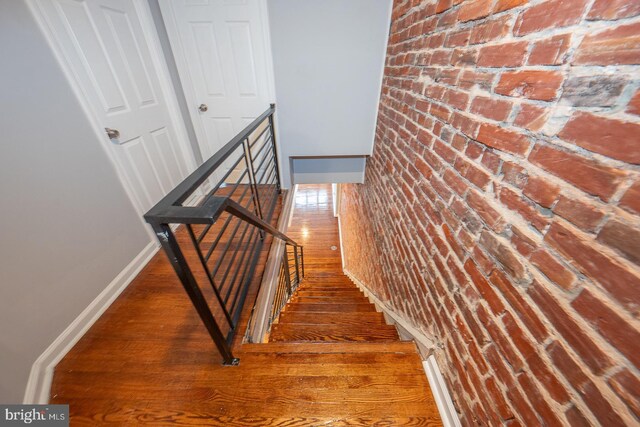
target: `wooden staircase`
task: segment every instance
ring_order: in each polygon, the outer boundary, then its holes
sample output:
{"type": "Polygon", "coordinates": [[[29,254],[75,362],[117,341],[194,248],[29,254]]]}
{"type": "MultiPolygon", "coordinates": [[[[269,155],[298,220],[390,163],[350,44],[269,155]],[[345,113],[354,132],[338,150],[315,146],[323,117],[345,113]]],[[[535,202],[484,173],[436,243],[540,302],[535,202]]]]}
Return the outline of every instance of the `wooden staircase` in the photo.
{"type": "Polygon", "coordinates": [[[400,341],[395,327],[386,324],[383,314],[376,311],[375,307],[353,283],[343,273],[334,275],[310,277],[305,279],[290,301],[285,307],[278,320],[272,327],[269,342],[387,342],[400,341]]]}

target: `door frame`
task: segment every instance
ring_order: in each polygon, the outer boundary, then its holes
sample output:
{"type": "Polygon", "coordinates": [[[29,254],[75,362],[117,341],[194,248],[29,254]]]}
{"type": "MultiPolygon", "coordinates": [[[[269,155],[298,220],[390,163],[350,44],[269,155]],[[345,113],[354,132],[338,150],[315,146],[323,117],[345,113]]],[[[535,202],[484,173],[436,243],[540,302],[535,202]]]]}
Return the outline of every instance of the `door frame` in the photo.
{"type": "MultiPolygon", "coordinates": [[[[173,0],[160,0],[158,1],[170,44],[176,63],[179,76],[187,103],[190,118],[193,124],[201,157],[205,161],[202,147],[208,145],[207,138],[200,116],[196,109],[199,102],[191,77],[188,71],[188,60],[185,54],[185,49],[181,39],[176,18],[171,5],[173,0]]],[[[267,78],[267,94],[269,103],[276,103],[275,84],[269,22],[267,0],[258,0],[260,17],[263,23],[262,27],[263,45],[266,58],[267,78]]],[[[277,142],[277,115],[274,115],[276,138],[277,142]]]]}
{"type": "MultiPolygon", "coordinates": [[[[89,121],[102,148],[115,170],[116,174],[130,201],[138,215],[140,222],[147,232],[150,241],[159,246],[154,233],[144,220],[142,209],[139,205],[133,191],[132,186],[110,147],[112,143],[104,131],[104,126],[95,113],[87,97],[66,56],[55,40],[54,32],[47,21],[46,14],[40,7],[37,0],[27,0],[27,4],[69,84],[85,115],[89,121]]],[[[149,51],[153,65],[157,72],[160,87],[166,103],[170,118],[170,123],[174,128],[178,144],[178,152],[183,156],[187,169],[187,176],[196,168],[197,164],[178,105],[175,89],[171,80],[167,64],[162,51],[159,38],[153,20],[149,6],[146,0],[131,0],[140,19],[142,33],[149,47],[149,51]]]]}

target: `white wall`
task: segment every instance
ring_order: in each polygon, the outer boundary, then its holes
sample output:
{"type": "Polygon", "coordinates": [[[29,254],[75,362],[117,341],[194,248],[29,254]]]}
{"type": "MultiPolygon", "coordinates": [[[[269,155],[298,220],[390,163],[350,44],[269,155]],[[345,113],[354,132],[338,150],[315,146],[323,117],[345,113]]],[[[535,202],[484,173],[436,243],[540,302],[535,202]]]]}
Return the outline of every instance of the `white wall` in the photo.
{"type": "Polygon", "coordinates": [[[0,128],[2,132],[0,150],[0,403],[18,403],[22,401],[29,372],[34,361],[51,343],[147,244],[149,239],[96,136],[23,0],[0,1],[0,128]]]}
{"type": "Polygon", "coordinates": [[[275,80],[279,138],[281,148],[284,186],[288,186],[290,177],[289,156],[343,156],[372,154],[377,110],[384,64],[392,0],[268,0],[269,16],[275,80]]]}

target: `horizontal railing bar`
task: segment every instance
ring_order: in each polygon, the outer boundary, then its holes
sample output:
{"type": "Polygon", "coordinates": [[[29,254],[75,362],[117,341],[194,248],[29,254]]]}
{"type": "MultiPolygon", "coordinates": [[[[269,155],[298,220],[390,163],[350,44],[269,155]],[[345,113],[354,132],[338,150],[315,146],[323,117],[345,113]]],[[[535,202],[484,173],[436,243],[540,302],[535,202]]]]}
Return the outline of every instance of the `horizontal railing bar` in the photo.
{"type": "MultiPolygon", "coordinates": [[[[229,215],[225,221],[215,240],[211,245],[205,256],[205,261],[208,262],[213,252],[217,246],[222,236],[226,230],[229,224],[234,217],[233,215],[229,215]]],[[[239,199],[240,201],[244,199],[249,187],[247,187],[239,199]]]]}
{"type": "Polygon", "coordinates": [[[274,236],[292,245],[300,247],[300,245],[268,223],[255,216],[245,208],[234,201],[227,199],[224,209],[228,212],[268,232],[274,236]]]}
{"type": "Polygon", "coordinates": [[[276,105],[272,104],[268,109],[247,126],[221,149],[199,167],[172,190],[159,202],[145,214],[145,219],[150,222],[158,223],[158,217],[164,217],[168,209],[184,202],[226,159],[263,121],[274,113],[276,105]]]}
{"type": "MultiPolygon", "coordinates": [[[[269,147],[271,146],[270,141],[271,143],[271,137],[268,137],[264,144],[258,150],[255,154],[254,158],[258,158],[262,153],[265,147],[269,147]]],[[[251,148],[253,148],[252,146],[251,148]]]]}
{"type": "Polygon", "coordinates": [[[264,134],[266,131],[270,129],[270,126],[265,126],[265,127],[255,139],[248,145],[252,148],[260,139],[264,134]]]}
{"type": "MultiPolygon", "coordinates": [[[[220,282],[220,288],[221,292],[224,287],[225,287],[227,278],[235,260],[241,248],[244,241],[246,235],[250,228],[250,224],[245,223],[245,226],[240,237],[240,241],[238,242],[234,251],[231,257],[228,261],[227,266],[220,282]]],[[[231,237],[231,241],[236,237],[235,235],[231,237]]],[[[225,305],[227,301],[227,297],[225,297],[225,305]]],[[[233,285],[233,282],[230,284],[233,285]]]]}
{"type": "MultiPolygon", "coordinates": [[[[204,229],[198,238],[198,243],[200,243],[204,238],[213,224],[208,224],[204,229]]],[[[241,181],[248,172],[247,168],[241,177],[237,182],[235,187],[234,188],[231,192],[231,194],[233,194],[237,188],[238,183],[241,181]]],[[[240,200],[242,200],[247,191],[249,187],[247,187],[242,195],[241,194],[240,200]]]]}

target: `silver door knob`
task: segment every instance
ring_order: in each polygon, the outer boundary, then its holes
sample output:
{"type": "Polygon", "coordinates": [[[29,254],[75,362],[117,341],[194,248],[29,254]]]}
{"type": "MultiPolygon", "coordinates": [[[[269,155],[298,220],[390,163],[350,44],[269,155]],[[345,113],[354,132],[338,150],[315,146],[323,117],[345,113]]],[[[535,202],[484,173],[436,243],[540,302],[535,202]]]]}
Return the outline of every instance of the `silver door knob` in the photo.
{"type": "Polygon", "coordinates": [[[206,112],[208,110],[208,106],[205,104],[201,104],[198,108],[200,112],[206,112]]]}
{"type": "Polygon", "coordinates": [[[117,139],[120,137],[120,133],[118,130],[109,128],[105,128],[105,130],[110,140],[111,139],[117,139]]]}

